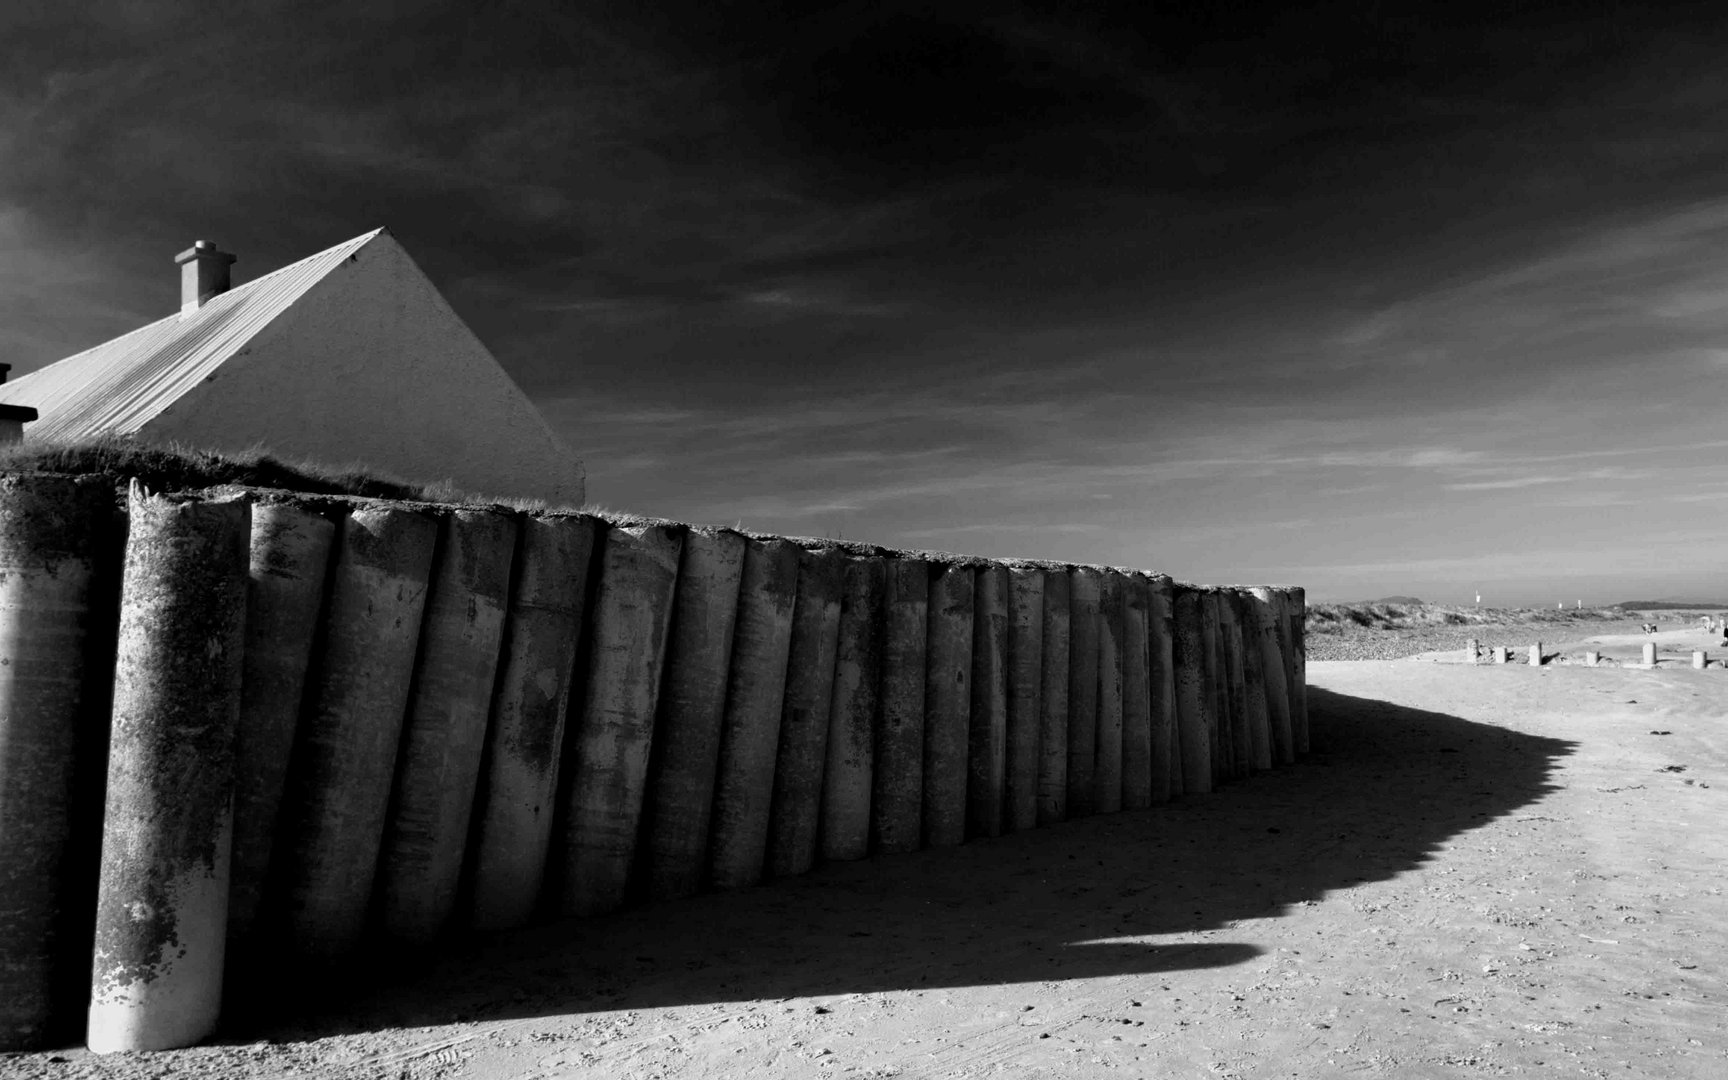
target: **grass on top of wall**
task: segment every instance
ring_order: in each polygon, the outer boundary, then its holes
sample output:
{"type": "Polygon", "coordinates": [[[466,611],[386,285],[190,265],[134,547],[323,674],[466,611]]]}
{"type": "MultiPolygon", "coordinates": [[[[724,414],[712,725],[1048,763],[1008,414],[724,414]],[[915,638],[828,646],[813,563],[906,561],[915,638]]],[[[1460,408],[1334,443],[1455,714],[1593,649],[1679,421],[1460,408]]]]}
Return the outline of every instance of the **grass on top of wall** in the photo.
{"type": "Polygon", "coordinates": [[[302,461],[282,461],[257,450],[222,452],[176,445],[147,445],[120,437],[71,442],[27,441],[0,446],[0,472],[113,476],[120,491],[132,477],[156,491],[186,491],[226,485],[274,488],[320,495],[343,495],[421,501],[447,501],[454,492],[448,484],[423,485],[406,482],[360,463],[338,466],[302,461]]]}

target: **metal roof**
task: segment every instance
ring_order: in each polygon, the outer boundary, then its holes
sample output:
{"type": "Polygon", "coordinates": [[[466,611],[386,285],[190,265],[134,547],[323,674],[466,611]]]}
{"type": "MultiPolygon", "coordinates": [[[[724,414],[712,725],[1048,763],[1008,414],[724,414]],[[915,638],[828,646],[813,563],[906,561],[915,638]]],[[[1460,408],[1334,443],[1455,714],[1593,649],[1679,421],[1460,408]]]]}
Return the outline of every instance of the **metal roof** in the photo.
{"type": "Polygon", "coordinates": [[[254,336],[332,270],[385,230],[377,229],[222,293],[185,317],[179,313],[0,385],[0,404],[34,406],[41,415],[26,431],[29,439],[71,439],[134,433],[240,351],[254,336]]]}

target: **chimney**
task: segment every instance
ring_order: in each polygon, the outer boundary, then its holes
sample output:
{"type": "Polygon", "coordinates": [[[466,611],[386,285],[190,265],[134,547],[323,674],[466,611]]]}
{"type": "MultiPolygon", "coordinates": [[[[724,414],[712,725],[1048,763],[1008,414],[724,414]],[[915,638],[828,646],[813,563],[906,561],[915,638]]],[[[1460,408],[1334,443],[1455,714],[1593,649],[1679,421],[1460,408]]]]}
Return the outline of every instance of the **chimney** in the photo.
{"type": "Polygon", "coordinates": [[[175,260],[181,267],[182,317],[192,314],[212,298],[230,289],[230,265],[236,261],[236,256],[219,251],[211,241],[199,240],[189,249],[177,255],[175,260]]]}

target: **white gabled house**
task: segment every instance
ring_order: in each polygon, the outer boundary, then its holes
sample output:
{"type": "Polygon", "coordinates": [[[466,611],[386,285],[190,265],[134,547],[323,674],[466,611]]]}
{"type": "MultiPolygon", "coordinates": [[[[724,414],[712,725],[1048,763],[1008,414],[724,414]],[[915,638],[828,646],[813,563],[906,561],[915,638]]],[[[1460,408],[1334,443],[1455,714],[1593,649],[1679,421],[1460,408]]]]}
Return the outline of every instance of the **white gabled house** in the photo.
{"type": "Polygon", "coordinates": [[[394,238],[382,228],[230,289],[230,256],[204,240],[176,258],[182,269],[181,312],[1,385],[0,414],[6,405],[39,413],[23,427],[24,441],[112,436],[237,451],[261,445],[275,455],[341,465],[360,462],[414,482],[448,479],[466,491],[493,496],[527,496],[575,506],[585,499],[585,472],[576,457],[394,238]]]}

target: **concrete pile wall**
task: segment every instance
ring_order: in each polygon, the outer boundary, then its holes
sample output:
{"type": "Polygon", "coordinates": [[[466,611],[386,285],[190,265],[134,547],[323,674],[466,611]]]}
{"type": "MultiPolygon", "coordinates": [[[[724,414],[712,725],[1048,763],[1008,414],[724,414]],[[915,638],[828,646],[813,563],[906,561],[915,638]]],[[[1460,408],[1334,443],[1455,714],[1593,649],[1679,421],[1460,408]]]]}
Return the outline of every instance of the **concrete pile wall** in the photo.
{"type": "Polygon", "coordinates": [[[57,477],[0,477],[0,1050],[69,1042],[81,1028],[94,1050],[164,1049],[202,1040],[266,970],[346,963],[370,951],[756,883],[836,861],[936,847],[1167,801],[1294,761],[1307,747],[1302,589],[1193,587],[1144,571],[915,553],[613,517],[324,499],[242,491],[154,497],[135,488],[122,515],[101,483],[57,477]]]}

